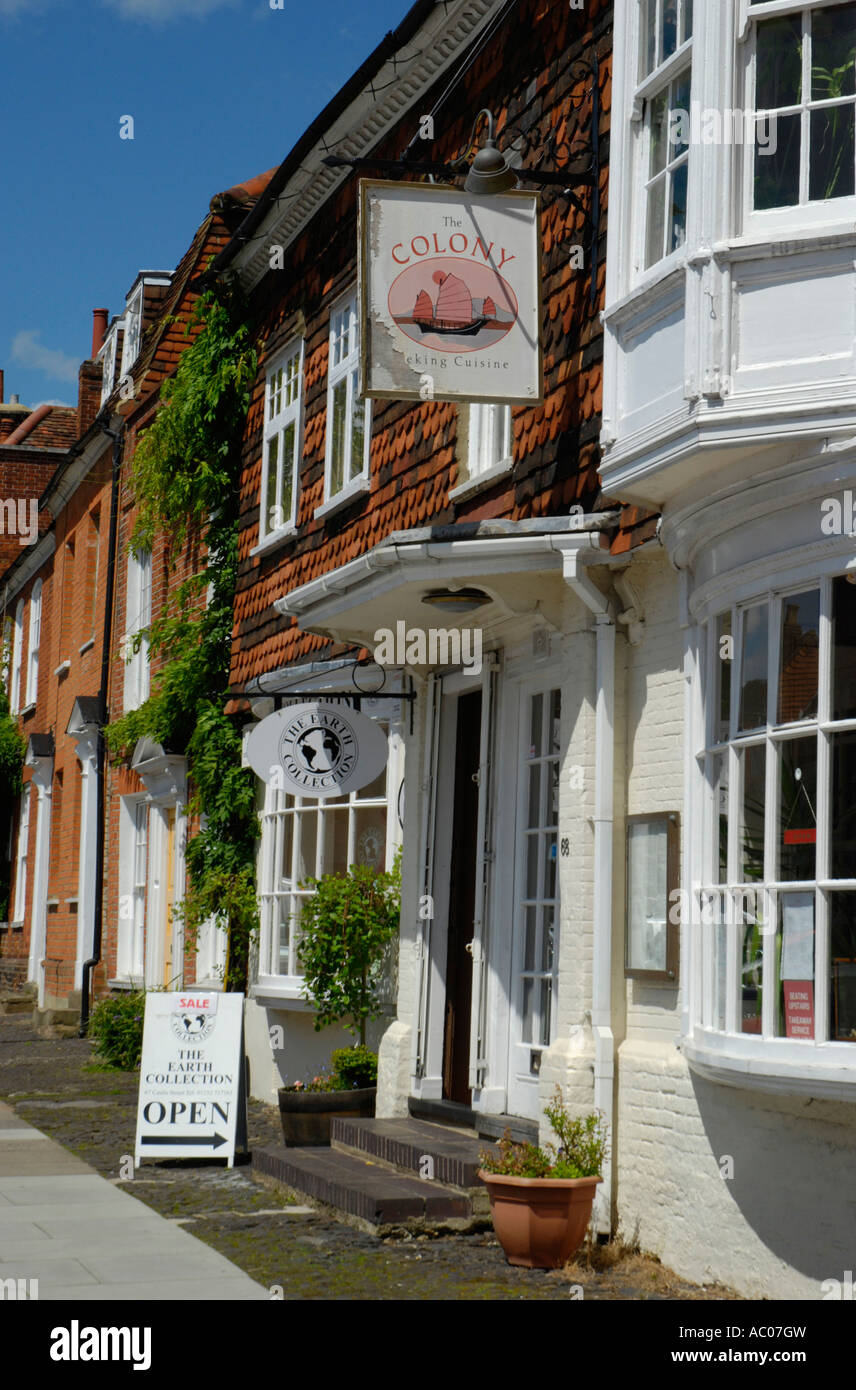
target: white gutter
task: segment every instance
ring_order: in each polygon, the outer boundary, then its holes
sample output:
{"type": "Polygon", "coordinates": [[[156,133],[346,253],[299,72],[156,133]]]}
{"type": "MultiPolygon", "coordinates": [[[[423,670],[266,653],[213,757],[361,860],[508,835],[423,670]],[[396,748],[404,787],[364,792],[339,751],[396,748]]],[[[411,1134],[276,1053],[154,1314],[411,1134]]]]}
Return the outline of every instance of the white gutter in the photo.
{"type": "MultiPolygon", "coordinates": [[[[594,1106],[604,1115],[609,1126],[611,1150],[614,1146],[614,1102],[615,1046],[611,1008],[613,937],[614,782],[615,731],[614,722],[615,686],[615,624],[610,601],[586,573],[585,566],[595,560],[595,553],[582,546],[567,548],[562,537],[564,579],[595,616],[596,648],[595,781],[592,1022],[595,1049],[594,1070],[594,1106]]],[[[610,1153],[597,1194],[595,1212],[598,1230],[611,1231],[613,1167],[610,1153]]]]}

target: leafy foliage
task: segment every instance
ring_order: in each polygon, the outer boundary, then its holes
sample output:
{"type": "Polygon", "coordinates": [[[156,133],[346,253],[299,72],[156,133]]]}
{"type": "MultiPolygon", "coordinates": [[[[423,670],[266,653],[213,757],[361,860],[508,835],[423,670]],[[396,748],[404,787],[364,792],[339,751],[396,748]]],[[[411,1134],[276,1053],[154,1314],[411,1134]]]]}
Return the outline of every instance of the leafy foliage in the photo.
{"type": "Polygon", "coordinates": [[[245,988],[249,947],[259,921],[255,885],[255,844],[259,831],[252,772],[241,766],[241,737],[223,709],[227,699],[234,594],[237,576],[238,512],[241,437],[257,363],[236,291],[222,286],[198,299],[187,331],[196,335],[181,355],[174,376],[163,383],[159,413],[136,444],[131,479],[139,508],[130,546],[138,553],[151,549],[156,537],[165,535],[172,564],[198,547],[205,558],[198,570],[177,586],[164,611],[135,642],[148,638],[151,657],[162,661],[153,679],[151,696],[141,707],[114,721],[105,732],[114,759],[126,758],[143,735],[187,757],[190,786],[189,811],[200,823],[187,848],[188,888],[180,910],[190,940],[209,916],[228,933],[227,989],[245,988]]]}
{"type": "Polygon", "coordinates": [[[361,1044],[352,1047],[333,1050],[331,1057],[333,1069],[342,1084],[342,1089],[368,1088],[377,1085],[378,1058],[376,1053],[361,1044]]]}
{"type": "MultiPolygon", "coordinates": [[[[23,764],[26,745],[17,723],[11,716],[8,696],[4,685],[0,681],[0,842],[7,843],[15,804],[21,793],[23,764]]],[[[4,859],[0,865],[0,920],[6,920],[10,887],[10,863],[4,859]]]]}
{"type": "Polygon", "coordinates": [[[552,1101],[545,1105],[544,1112],[559,1142],[558,1146],[551,1143],[544,1148],[528,1143],[514,1143],[507,1128],[499,1143],[497,1153],[481,1152],[481,1165],[485,1171],[499,1175],[532,1178],[571,1179],[599,1176],[608,1152],[606,1124],[602,1116],[596,1112],[580,1117],[573,1117],[567,1112],[561,1088],[556,1086],[552,1101]]]}
{"type": "Polygon", "coordinates": [[[128,1071],[136,1069],[139,1065],[142,1052],[143,1026],[146,992],[134,992],[129,994],[102,999],[95,1007],[90,1018],[89,1030],[96,1043],[96,1055],[110,1067],[128,1071]]]}
{"type": "Polygon", "coordinates": [[[305,884],[314,890],[313,896],[304,901],[300,921],[301,938],[297,953],[304,973],[304,993],[316,1009],[314,1024],[317,1031],[335,1022],[350,1020],[346,1025],[365,1045],[366,1021],[380,1014],[379,992],[384,949],[398,929],[401,888],[399,854],[391,871],[385,874],[367,865],[353,865],[345,875],[328,875],[305,884]]]}

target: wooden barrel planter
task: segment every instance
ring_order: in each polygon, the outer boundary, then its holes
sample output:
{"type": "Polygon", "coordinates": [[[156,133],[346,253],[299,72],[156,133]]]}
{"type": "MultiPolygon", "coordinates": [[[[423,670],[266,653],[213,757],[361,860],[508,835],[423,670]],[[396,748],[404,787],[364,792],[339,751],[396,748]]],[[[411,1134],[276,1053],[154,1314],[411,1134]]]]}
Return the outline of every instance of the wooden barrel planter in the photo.
{"type": "Polygon", "coordinates": [[[284,1142],[287,1147],[330,1146],[331,1120],[335,1118],[374,1118],[377,1087],[360,1089],[318,1092],[278,1090],[279,1106],[284,1142]]]}

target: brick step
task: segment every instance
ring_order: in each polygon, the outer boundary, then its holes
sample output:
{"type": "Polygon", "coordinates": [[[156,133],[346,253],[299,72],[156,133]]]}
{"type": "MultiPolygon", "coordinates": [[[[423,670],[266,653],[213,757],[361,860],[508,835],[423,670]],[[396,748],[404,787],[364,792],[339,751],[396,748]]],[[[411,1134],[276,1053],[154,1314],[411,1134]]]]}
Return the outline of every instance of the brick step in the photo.
{"type": "Polygon", "coordinates": [[[0,1015],[7,1016],[25,1014],[32,1014],[36,1003],[36,991],[28,989],[18,991],[4,990],[0,992],[0,1015]]]}
{"type": "Polygon", "coordinates": [[[472,1205],[466,1194],[435,1181],[426,1181],[394,1171],[385,1166],[333,1148],[288,1148],[282,1145],[253,1150],[253,1173],[264,1180],[273,1181],[324,1204],[375,1234],[383,1234],[395,1230],[464,1230],[484,1227],[485,1218],[473,1213],[472,1205]]]}
{"type": "Polygon", "coordinates": [[[385,1119],[365,1120],[349,1118],[333,1118],[331,1126],[331,1145],[334,1150],[371,1158],[401,1172],[411,1173],[466,1192],[483,1187],[477,1176],[481,1150],[493,1150],[495,1146],[451,1127],[413,1119],[385,1119]]]}

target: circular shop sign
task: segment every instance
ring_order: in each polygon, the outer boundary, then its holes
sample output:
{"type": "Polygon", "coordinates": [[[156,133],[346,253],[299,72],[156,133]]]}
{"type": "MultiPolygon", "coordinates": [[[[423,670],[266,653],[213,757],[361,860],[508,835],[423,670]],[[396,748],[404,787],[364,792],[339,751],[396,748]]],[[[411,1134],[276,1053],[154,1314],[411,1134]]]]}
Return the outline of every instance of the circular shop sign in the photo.
{"type": "Polygon", "coordinates": [[[373,781],[386,764],[388,756],[387,737],[377,722],[351,709],[313,702],[278,711],[261,721],[249,736],[246,748],[247,761],[260,778],[292,794],[319,798],[344,794],[360,789],[373,781]]]}

